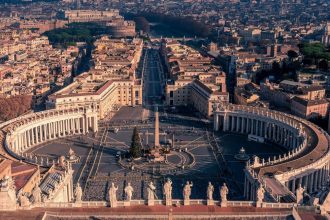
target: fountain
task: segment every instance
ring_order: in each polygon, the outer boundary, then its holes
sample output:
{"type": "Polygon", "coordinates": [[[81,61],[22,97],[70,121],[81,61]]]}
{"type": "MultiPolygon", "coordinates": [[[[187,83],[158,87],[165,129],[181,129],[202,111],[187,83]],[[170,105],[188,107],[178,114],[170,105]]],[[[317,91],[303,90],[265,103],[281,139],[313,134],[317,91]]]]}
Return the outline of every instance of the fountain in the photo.
{"type": "Polygon", "coordinates": [[[73,152],[72,148],[70,148],[67,157],[66,155],[66,160],[70,162],[71,163],[76,163],[80,161],[80,157],[76,155],[74,151],[73,152]]]}
{"type": "Polygon", "coordinates": [[[242,147],[239,152],[239,153],[234,156],[235,158],[236,159],[242,161],[246,161],[250,159],[250,158],[246,153],[245,149],[242,147]]]}

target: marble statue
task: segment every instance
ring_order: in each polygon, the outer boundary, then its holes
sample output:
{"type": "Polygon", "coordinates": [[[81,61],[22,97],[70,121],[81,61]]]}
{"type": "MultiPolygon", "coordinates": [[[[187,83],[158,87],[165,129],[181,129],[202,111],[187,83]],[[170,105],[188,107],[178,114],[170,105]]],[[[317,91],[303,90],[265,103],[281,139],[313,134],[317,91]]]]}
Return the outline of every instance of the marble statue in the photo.
{"type": "Polygon", "coordinates": [[[72,148],[70,148],[68,154],[68,158],[71,160],[75,159],[76,156],[74,150],[73,152],[72,148]]]}
{"type": "Polygon", "coordinates": [[[116,193],[118,189],[118,187],[115,187],[114,183],[112,183],[110,188],[109,191],[109,195],[110,207],[117,207],[117,202],[116,193]]]}
{"type": "Polygon", "coordinates": [[[226,183],[223,183],[223,185],[220,189],[220,194],[222,202],[223,201],[227,201],[227,196],[229,191],[227,185],[226,187],[226,183]]]}
{"type": "Polygon", "coordinates": [[[153,183],[154,182],[150,182],[148,185],[147,189],[148,197],[148,204],[149,206],[154,205],[155,196],[157,198],[156,194],[155,190],[156,192],[156,188],[153,183]]]}
{"type": "Polygon", "coordinates": [[[172,181],[169,179],[168,178],[163,187],[163,191],[165,198],[165,202],[166,206],[168,206],[172,205],[172,181]]]}
{"type": "Polygon", "coordinates": [[[189,181],[187,181],[183,189],[183,196],[184,200],[185,200],[189,201],[190,199],[191,193],[191,189],[193,185],[192,182],[190,184],[189,181]]]}
{"type": "Polygon", "coordinates": [[[300,183],[299,186],[296,190],[296,200],[297,204],[301,205],[303,202],[303,194],[305,190],[301,185],[300,183]]]}
{"type": "Polygon", "coordinates": [[[82,189],[79,183],[77,183],[75,190],[75,202],[81,202],[82,200],[82,189]]]}
{"type": "Polygon", "coordinates": [[[13,181],[12,177],[8,176],[5,176],[1,181],[1,188],[8,189],[12,189],[16,190],[15,184],[14,183],[14,179],[13,181]]]}
{"type": "Polygon", "coordinates": [[[211,182],[208,183],[207,192],[207,205],[209,206],[214,205],[213,195],[214,189],[214,187],[211,182]]]}
{"type": "Polygon", "coordinates": [[[4,211],[12,210],[16,210],[17,206],[16,188],[14,184],[14,181],[9,176],[5,176],[4,178],[0,180],[0,211],[6,210],[4,211]]]}
{"type": "Polygon", "coordinates": [[[59,157],[59,166],[64,167],[65,167],[65,158],[63,155],[59,157]]]}
{"type": "Polygon", "coordinates": [[[214,187],[211,182],[208,183],[207,192],[207,199],[209,200],[213,200],[213,197],[214,187]]]}
{"type": "Polygon", "coordinates": [[[260,185],[257,191],[257,203],[262,203],[265,197],[265,192],[264,188],[260,185]]]}
{"type": "Polygon", "coordinates": [[[126,186],[124,190],[126,195],[126,200],[130,202],[132,198],[133,190],[134,192],[133,186],[132,188],[130,181],[127,186],[126,186]]]}
{"type": "Polygon", "coordinates": [[[30,201],[26,195],[22,194],[20,194],[19,197],[19,202],[21,207],[26,207],[30,206],[30,201]]]}
{"type": "Polygon", "coordinates": [[[42,201],[41,194],[41,190],[39,186],[38,185],[36,186],[35,187],[32,193],[34,199],[34,203],[41,203],[42,201]]]}
{"type": "Polygon", "coordinates": [[[227,205],[227,196],[229,191],[228,188],[224,182],[223,185],[220,189],[221,205],[221,207],[226,207],[227,205]]]}

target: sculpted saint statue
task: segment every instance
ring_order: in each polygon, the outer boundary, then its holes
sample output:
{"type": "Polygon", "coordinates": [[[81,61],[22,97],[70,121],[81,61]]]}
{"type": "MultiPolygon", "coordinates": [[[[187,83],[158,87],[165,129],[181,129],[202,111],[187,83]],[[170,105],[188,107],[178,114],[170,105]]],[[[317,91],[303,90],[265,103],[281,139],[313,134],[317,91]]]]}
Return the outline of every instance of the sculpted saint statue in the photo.
{"type": "Polygon", "coordinates": [[[209,200],[213,200],[213,197],[214,187],[211,182],[208,183],[207,194],[207,199],[209,200]]]}
{"type": "Polygon", "coordinates": [[[184,187],[183,192],[183,196],[184,200],[189,200],[191,195],[191,187],[193,186],[192,181],[190,184],[189,181],[187,181],[185,186],[184,187]]]}
{"type": "Polygon", "coordinates": [[[19,195],[19,200],[20,206],[25,207],[26,207],[30,206],[30,202],[27,196],[23,194],[19,195]]]}
{"type": "Polygon", "coordinates": [[[297,204],[302,204],[303,202],[303,194],[305,190],[301,185],[300,183],[299,186],[296,190],[296,194],[297,204]]]}
{"type": "Polygon", "coordinates": [[[75,189],[75,201],[77,202],[81,202],[82,198],[82,189],[79,183],[77,183],[77,185],[75,189]]]}
{"type": "Polygon", "coordinates": [[[168,205],[172,204],[172,181],[169,179],[168,178],[163,187],[163,191],[165,198],[166,204],[168,205]]]}
{"type": "Polygon", "coordinates": [[[34,203],[41,203],[42,201],[41,194],[41,190],[39,186],[38,185],[36,186],[35,187],[32,193],[34,199],[34,203]]]}
{"type": "Polygon", "coordinates": [[[132,185],[131,187],[131,183],[127,183],[129,184],[126,186],[124,190],[126,195],[126,199],[127,201],[131,201],[133,192],[134,191],[132,185]]]}
{"type": "Polygon", "coordinates": [[[109,195],[110,207],[115,207],[117,206],[117,202],[116,193],[118,189],[118,187],[115,187],[114,183],[113,182],[109,190],[109,195]]]}
{"type": "Polygon", "coordinates": [[[221,201],[223,202],[227,201],[227,196],[229,191],[225,183],[223,183],[223,185],[220,190],[221,201]]]}
{"type": "Polygon", "coordinates": [[[147,191],[148,193],[148,200],[154,200],[156,196],[155,189],[156,191],[156,188],[153,183],[154,182],[150,182],[148,185],[147,191]]]}
{"type": "Polygon", "coordinates": [[[264,198],[264,194],[265,192],[264,188],[260,185],[257,191],[257,202],[263,202],[264,198]]]}

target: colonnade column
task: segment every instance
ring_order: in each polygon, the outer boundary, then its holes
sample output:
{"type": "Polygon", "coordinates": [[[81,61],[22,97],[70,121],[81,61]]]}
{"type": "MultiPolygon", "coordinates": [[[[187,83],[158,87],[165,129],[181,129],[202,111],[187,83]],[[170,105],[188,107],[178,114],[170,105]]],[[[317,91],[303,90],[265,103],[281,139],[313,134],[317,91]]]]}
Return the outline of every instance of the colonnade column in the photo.
{"type": "MultiPolygon", "coordinates": [[[[217,131],[218,131],[219,127],[219,114],[218,116],[215,112],[214,114],[214,130],[217,131]]],[[[95,127],[95,122],[94,125],[95,127]]]]}

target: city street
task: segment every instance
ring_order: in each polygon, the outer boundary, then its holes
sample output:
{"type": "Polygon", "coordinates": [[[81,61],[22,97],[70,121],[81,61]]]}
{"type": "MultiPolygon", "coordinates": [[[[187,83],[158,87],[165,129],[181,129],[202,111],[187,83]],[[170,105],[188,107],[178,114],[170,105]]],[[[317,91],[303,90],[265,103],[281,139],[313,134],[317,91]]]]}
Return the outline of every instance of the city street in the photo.
{"type": "Polygon", "coordinates": [[[146,51],[143,69],[143,73],[144,89],[143,87],[144,98],[143,102],[144,106],[147,106],[155,104],[162,104],[162,98],[164,89],[163,86],[163,73],[160,60],[159,54],[157,50],[152,48],[147,48],[146,51]]]}

